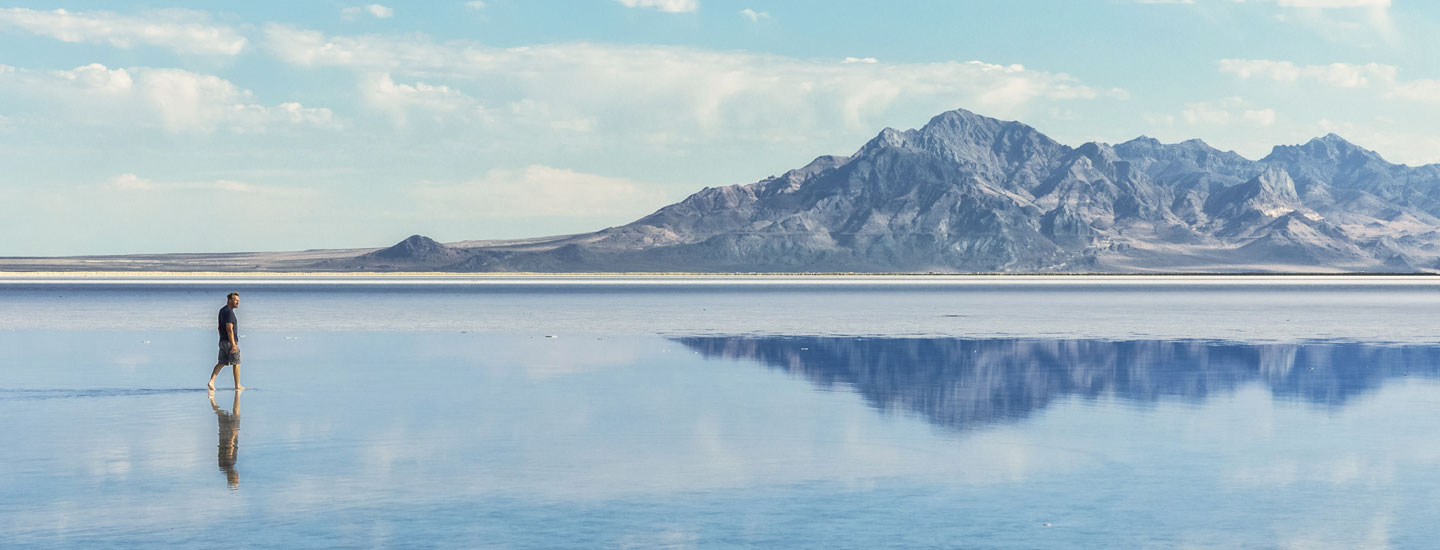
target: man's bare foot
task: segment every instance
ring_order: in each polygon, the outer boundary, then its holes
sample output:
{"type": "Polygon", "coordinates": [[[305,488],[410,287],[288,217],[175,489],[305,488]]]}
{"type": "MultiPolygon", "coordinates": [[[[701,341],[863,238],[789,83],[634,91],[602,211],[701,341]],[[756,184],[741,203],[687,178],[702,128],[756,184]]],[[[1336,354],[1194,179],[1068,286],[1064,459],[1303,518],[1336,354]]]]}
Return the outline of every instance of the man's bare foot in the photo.
{"type": "Polygon", "coordinates": [[[235,387],[235,391],[242,391],[248,388],[245,387],[236,385],[238,386],[235,387]]]}

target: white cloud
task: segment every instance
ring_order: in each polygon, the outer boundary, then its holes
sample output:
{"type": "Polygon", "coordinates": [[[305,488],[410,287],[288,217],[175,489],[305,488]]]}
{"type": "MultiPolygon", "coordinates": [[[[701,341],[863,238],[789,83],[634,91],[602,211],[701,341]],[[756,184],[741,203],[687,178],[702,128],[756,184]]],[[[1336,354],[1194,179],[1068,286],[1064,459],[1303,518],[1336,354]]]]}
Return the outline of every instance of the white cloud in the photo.
{"type": "Polygon", "coordinates": [[[1398,70],[1395,66],[1373,63],[1360,65],[1343,63],[1334,63],[1326,65],[1308,65],[1300,66],[1288,61],[1279,61],[1248,59],[1224,59],[1219,62],[1221,72],[1234,74],[1242,78],[1263,78],[1284,82],[1295,82],[1302,79],[1314,81],[1332,86],[1346,88],[1367,87],[1374,84],[1394,84],[1398,70]]]}
{"type": "Polygon", "coordinates": [[[762,19],[769,19],[772,17],[766,12],[758,12],[751,9],[747,8],[742,10],[738,13],[743,17],[753,22],[757,22],[762,19]]]}
{"type": "Polygon", "coordinates": [[[423,205],[414,210],[442,218],[508,217],[599,217],[625,221],[646,214],[671,199],[656,186],[644,184],[623,178],[615,178],[538,165],[532,165],[520,170],[498,169],[491,170],[478,180],[454,184],[423,182],[413,185],[408,192],[423,205]]]}
{"type": "MultiPolygon", "coordinates": [[[[1015,116],[1030,104],[1074,100],[1127,98],[1123,90],[1087,86],[1069,75],[1029,70],[1019,65],[1002,65],[979,62],[883,63],[868,58],[828,61],[804,60],[782,56],[681,47],[565,43],[513,48],[495,48],[464,41],[438,43],[418,37],[335,36],[273,24],[266,29],[266,47],[281,59],[296,65],[344,67],[362,74],[386,73],[397,78],[444,82],[450,91],[472,97],[481,105],[498,106],[524,99],[568,107],[571,119],[587,119],[610,128],[632,127],[650,133],[681,135],[749,135],[781,140],[834,132],[830,121],[841,120],[849,130],[875,131],[874,118],[899,107],[929,114],[962,106],[999,116],[1015,116]]],[[[366,80],[367,94],[374,94],[377,82],[366,80]]]]}
{"type": "Polygon", "coordinates": [[[342,16],[348,20],[353,20],[366,15],[379,19],[387,19],[393,17],[394,13],[394,9],[378,4],[371,4],[363,6],[357,6],[347,7],[342,9],[342,16]]]}
{"type": "Polygon", "coordinates": [[[1276,0],[1277,5],[1289,9],[1290,15],[1281,15],[1276,18],[1285,22],[1293,21],[1309,27],[1319,35],[1331,41],[1346,42],[1364,46],[1373,46],[1376,38],[1392,46],[1398,44],[1400,37],[1389,10],[1390,0],[1276,0]]]}
{"type": "MultiPolygon", "coordinates": [[[[1316,9],[1370,8],[1388,8],[1391,4],[1391,0],[1227,0],[1233,3],[1244,3],[1248,2],[1257,3],[1270,2],[1282,7],[1316,9]]],[[[1131,0],[1136,3],[1145,4],[1195,4],[1196,0],[1131,0]]]]}
{"type": "Polygon", "coordinates": [[[389,73],[379,73],[365,76],[361,82],[362,95],[367,104],[388,114],[398,124],[403,125],[407,123],[412,112],[418,111],[427,113],[438,121],[456,117],[463,118],[483,114],[484,108],[477,100],[448,86],[416,82],[412,84],[396,83],[389,73]]]}
{"type": "Polygon", "coordinates": [[[639,7],[644,8],[654,8],[666,13],[685,13],[698,11],[699,5],[699,0],[614,0],[628,7],[633,8],[639,7]]]}
{"type": "MultiPolygon", "coordinates": [[[[1208,0],[1207,5],[1248,3],[1255,4],[1270,4],[1280,8],[1273,17],[1278,21],[1305,26],[1327,40],[1365,46],[1374,46],[1377,39],[1392,46],[1398,44],[1400,37],[1390,13],[1391,0],[1208,0]]],[[[1142,4],[1198,4],[1192,0],[1130,0],[1142,4]]]]}
{"type": "Polygon", "coordinates": [[[158,183],[131,173],[127,173],[112,178],[104,184],[104,188],[122,191],[163,191],[186,190],[200,190],[238,192],[247,192],[256,191],[255,187],[239,182],[227,180],[219,180],[203,182],[158,183]]]}
{"type": "Polygon", "coordinates": [[[596,127],[596,121],[592,118],[582,117],[574,113],[561,113],[556,107],[544,102],[529,98],[509,104],[509,110],[516,118],[518,122],[547,127],[551,129],[575,132],[590,132],[596,127]]]}
{"type": "Polygon", "coordinates": [[[878,59],[873,57],[858,58],[856,57],[847,57],[842,61],[845,63],[864,63],[873,64],[878,62],[878,59]]]}
{"type": "Polygon", "coordinates": [[[1230,111],[1207,102],[1187,103],[1180,116],[1189,124],[1228,124],[1233,117],[1230,111]]]}
{"type": "Polygon", "coordinates": [[[296,102],[285,102],[273,107],[265,107],[257,105],[249,105],[244,107],[248,109],[258,109],[262,118],[271,121],[327,128],[338,128],[342,125],[334,116],[332,111],[326,108],[310,108],[296,102]]]}
{"type": "Polygon", "coordinates": [[[1247,109],[1247,102],[1240,98],[1229,98],[1214,102],[1199,102],[1187,103],[1181,112],[1179,118],[1192,125],[1225,126],[1233,124],[1242,124],[1254,126],[1271,126],[1276,121],[1276,115],[1273,109],[1247,109]]]}
{"type": "Polygon", "coordinates": [[[1352,8],[1388,8],[1391,4],[1391,0],[1276,0],[1278,5],[1288,7],[1323,9],[1352,8]]]}
{"type": "Polygon", "coordinates": [[[142,45],[169,48],[184,54],[211,54],[234,55],[244,50],[248,41],[238,30],[228,26],[212,24],[207,13],[192,10],[174,9],[150,11],[137,15],[124,15],[106,11],[70,12],[65,10],[41,11],[22,8],[2,8],[0,12],[0,28],[8,27],[67,42],[105,44],[127,49],[142,45]]]}
{"type": "Polygon", "coordinates": [[[1396,84],[1385,97],[1432,103],[1440,103],[1440,80],[1417,80],[1396,84]]]}
{"type": "Polygon", "coordinates": [[[1271,126],[1275,121],[1276,115],[1273,109],[1262,109],[1258,110],[1246,110],[1242,112],[1241,119],[1262,126],[1271,126]]]}
{"type": "Polygon", "coordinates": [[[1165,127],[1173,127],[1177,121],[1176,115],[1164,114],[1146,113],[1143,117],[1147,124],[1152,127],[1160,126],[1165,127]]]}
{"type": "Polygon", "coordinates": [[[467,2],[466,2],[465,6],[470,9],[475,10],[482,10],[486,7],[486,3],[482,0],[472,0],[467,2]]]}
{"type": "Polygon", "coordinates": [[[304,66],[334,66],[376,71],[405,68],[415,73],[424,74],[426,70],[463,67],[472,55],[469,49],[462,46],[449,48],[426,41],[376,36],[328,37],[318,31],[303,30],[283,25],[271,24],[266,27],[267,48],[288,63],[304,66]],[[451,55],[466,56],[458,59],[447,57],[451,55]]]}
{"type": "Polygon", "coordinates": [[[52,73],[62,80],[71,82],[79,89],[101,94],[110,95],[129,94],[134,88],[134,80],[126,69],[109,69],[103,65],[97,64],[91,64],[67,71],[56,71],[52,73]]]}
{"type": "Polygon", "coordinates": [[[1440,102],[1440,80],[1423,80],[1403,81],[1398,78],[1398,67],[1377,63],[1357,64],[1335,63],[1324,65],[1297,65],[1288,61],[1225,59],[1220,61],[1220,72],[1233,74],[1243,79],[1264,79],[1286,83],[1312,82],[1339,88],[1366,88],[1380,91],[1383,99],[1391,100],[1396,99],[1429,103],[1440,102]]]}
{"type": "MultiPolygon", "coordinates": [[[[136,252],[255,250],[259,241],[283,242],[326,231],[312,223],[318,212],[334,211],[343,199],[315,189],[242,181],[226,177],[187,177],[183,174],[151,177],[131,172],[110,177],[96,176],[85,183],[55,184],[24,193],[18,207],[24,215],[37,217],[32,225],[57,232],[55,242],[70,242],[67,246],[97,250],[92,243],[110,240],[112,245],[98,247],[98,252],[118,246],[136,252]],[[235,232],[212,223],[220,208],[229,219],[244,220],[246,231],[235,232]],[[77,224],[76,217],[80,211],[88,221],[77,224]],[[80,209],[73,207],[79,204],[102,206],[80,209]]],[[[8,220],[16,220],[18,212],[6,212],[8,220]]],[[[139,158],[137,164],[151,164],[139,158]]]]}
{"type": "Polygon", "coordinates": [[[338,123],[329,109],[308,108],[296,103],[284,103],[272,107],[256,103],[252,92],[242,89],[219,77],[175,69],[139,68],[109,68],[100,64],[91,64],[70,70],[49,71],[21,70],[0,71],[0,86],[56,104],[62,114],[90,124],[107,122],[124,125],[157,125],[170,132],[210,132],[223,128],[238,132],[262,132],[277,124],[296,124],[332,127],[338,123]]]}
{"type": "Polygon", "coordinates": [[[1050,118],[1056,120],[1070,121],[1079,120],[1079,115],[1075,112],[1069,109],[1051,108],[1048,113],[1050,118]]]}

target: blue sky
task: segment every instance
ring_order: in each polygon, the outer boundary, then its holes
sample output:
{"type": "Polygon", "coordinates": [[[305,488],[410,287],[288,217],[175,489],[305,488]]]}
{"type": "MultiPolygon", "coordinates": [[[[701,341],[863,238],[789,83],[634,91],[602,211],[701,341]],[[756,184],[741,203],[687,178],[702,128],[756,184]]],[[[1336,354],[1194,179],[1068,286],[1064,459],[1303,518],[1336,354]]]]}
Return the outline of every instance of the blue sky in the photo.
{"type": "Polygon", "coordinates": [[[914,128],[942,111],[958,108],[1029,124],[1063,143],[1120,142],[1145,134],[1169,143],[1194,138],[1256,159],[1275,145],[1300,143],[1332,131],[1393,161],[1417,165],[1440,160],[1440,3],[1397,0],[1217,0],[914,1],[904,2],[661,0],[459,0],[415,2],[191,2],[180,4],[105,2],[22,2],[0,6],[0,227],[0,256],[264,250],[381,246],[418,232],[445,241],[510,238],[589,231],[630,221],[704,187],[747,183],[803,165],[821,154],[850,154],[885,127],[914,128]]]}

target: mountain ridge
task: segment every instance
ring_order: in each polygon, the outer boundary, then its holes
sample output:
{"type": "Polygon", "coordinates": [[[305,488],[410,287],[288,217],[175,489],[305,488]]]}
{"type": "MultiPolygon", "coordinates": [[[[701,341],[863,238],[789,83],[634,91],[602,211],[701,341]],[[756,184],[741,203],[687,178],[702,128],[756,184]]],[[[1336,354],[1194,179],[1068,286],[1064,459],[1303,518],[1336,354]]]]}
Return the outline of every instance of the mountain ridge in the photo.
{"type": "Polygon", "coordinates": [[[1331,133],[1300,145],[1280,145],[1258,162],[1194,139],[1168,145],[1145,135],[1114,146],[1094,141],[1071,148],[1020,122],[998,120],[959,109],[934,116],[923,127],[909,130],[884,129],[849,156],[821,156],[802,167],[749,184],[707,188],[636,221],[579,237],[550,249],[511,253],[484,249],[473,252],[485,261],[452,266],[457,270],[584,271],[1120,272],[1219,271],[1415,272],[1435,269],[1440,253],[1440,169],[1389,164],[1377,154],[1331,133]]]}
{"type": "Polygon", "coordinates": [[[797,168],[750,183],[705,188],[635,221],[589,233],[511,241],[469,241],[447,245],[416,234],[391,247],[284,264],[287,269],[331,271],[558,272],[934,272],[944,273],[1189,272],[1433,272],[1440,268],[1440,163],[1414,167],[1396,164],[1333,133],[1296,145],[1276,145],[1267,156],[1255,161],[1195,139],[1167,144],[1143,135],[1115,145],[1094,141],[1070,147],[1021,122],[1001,120],[958,109],[935,115],[923,127],[905,130],[884,128],[849,156],[822,155],[797,168]]]}

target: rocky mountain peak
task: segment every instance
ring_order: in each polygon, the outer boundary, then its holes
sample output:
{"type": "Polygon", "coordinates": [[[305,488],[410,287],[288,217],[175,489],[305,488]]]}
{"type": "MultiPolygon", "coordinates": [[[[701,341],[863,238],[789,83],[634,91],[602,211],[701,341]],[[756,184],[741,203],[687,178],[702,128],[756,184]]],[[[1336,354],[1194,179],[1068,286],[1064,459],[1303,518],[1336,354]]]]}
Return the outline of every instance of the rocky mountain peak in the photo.
{"type": "Polygon", "coordinates": [[[1132,162],[1155,177],[1165,179],[1172,178],[1185,179],[1184,174],[1203,174],[1224,179],[1234,178],[1236,182],[1247,179],[1254,174],[1253,162],[1233,152],[1221,151],[1198,139],[1194,139],[1172,144],[1164,144],[1153,138],[1142,136],[1114,146],[1116,153],[1123,159],[1132,162]]]}
{"type": "Polygon", "coordinates": [[[1298,200],[1295,184],[1287,171],[1279,167],[1269,166],[1251,180],[1242,185],[1253,186],[1257,193],[1267,194],[1283,200],[1298,200]]]}
{"type": "Polygon", "coordinates": [[[1123,146],[1136,147],[1147,147],[1152,148],[1159,147],[1163,145],[1158,139],[1144,135],[1140,135],[1130,140],[1117,145],[1117,147],[1123,146]]]}
{"type": "Polygon", "coordinates": [[[918,130],[907,133],[912,148],[940,157],[975,162],[983,162],[991,156],[990,151],[994,146],[1001,131],[1003,123],[998,120],[982,116],[963,110],[954,110],[935,116],[924,126],[918,130]]]}
{"type": "Polygon", "coordinates": [[[759,182],[760,193],[764,195],[772,195],[793,192],[797,190],[809,179],[828,170],[842,166],[850,161],[854,157],[846,157],[830,155],[824,155],[816,158],[804,167],[788,171],[782,175],[759,182]]]}
{"type": "Polygon", "coordinates": [[[1262,218],[1275,218],[1305,209],[1299,199],[1294,182],[1285,170],[1277,166],[1268,166],[1257,175],[1245,182],[1219,191],[1210,197],[1205,206],[1206,213],[1216,218],[1239,218],[1241,222],[1247,224],[1251,223],[1256,219],[1245,216],[1257,214],[1262,218]]]}
{"type": "Polygon", "coordinates": [[[1262,162],[1269,162],[1299,164],[1316,164],[1334,167],[1344,164],[1361,163],[1372,160],[1384,162],[1380,156],[1372,151],[1356,145],[1331,132],[1325,136],[1315,138],[1301,145],[1277,145],[1262,162]]]}
{"type": "Polygon", "coordinates": [[[1157,139],[1142,135],[1114,146],[1113,147],[1117,154],[1123,158],[1138,157],[1158,157],[1164,154],[1167,147],[1157,139]]]}
{"type": "Polygon", "coordinates": [[[1082,145],[1074,151],[1078,154],[1087,157],[1093,162],[1099,164],[1110,164],[1121,160],[1115,149],[1111,146],[1107,144],[1096,142],[1089,142],[1082,145]]]}
{"type": "Polygon", "coordinates": [[[856,156],[867,156],[887,148],[900,148],[906,151],[934,157],[966,166],[985,166],[1002,174],[1004,178],[1017,177],[1024,181],[1019,185],[1033,185],[1038,176],[1034,174],[1016,174],[1015,170],[1030,171],[1035,163],[1048,164],[1070,149],[1021,122],[999,120],[958,109],[937,115],[921,128],[902,132],[887,128],[863,147],[856,156]]]}
{"type": "Polygon", "coordinates": [[[993,135],[1004,122],[997,119],[983,116],[964,109],[957,109],[950,111],[944,112],[931,118],[919,131],[920,135],[941,137],[955,136],[993,135]]]}
{"type": "Polygon", "coordinates": [[[879,150],[894,148],[902,148],[906,147],[909,141],[906,132],[902,132],[895,129],[886,127],[882,130],[859,150],[855,156],[860,156],[872,153],[879,150]]]}
{"type": "Polygon", "coordinates": [[[787,172],[787,174],[792,174],[802,177],[809,177],[826,170],[834,168],[844,164],[849,161],[851,157],[846,157],[834,155],[824,155],[814,159],[804,167],[787,172]]]}

